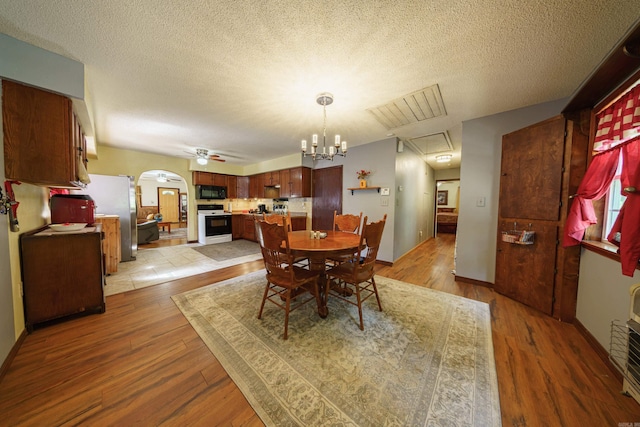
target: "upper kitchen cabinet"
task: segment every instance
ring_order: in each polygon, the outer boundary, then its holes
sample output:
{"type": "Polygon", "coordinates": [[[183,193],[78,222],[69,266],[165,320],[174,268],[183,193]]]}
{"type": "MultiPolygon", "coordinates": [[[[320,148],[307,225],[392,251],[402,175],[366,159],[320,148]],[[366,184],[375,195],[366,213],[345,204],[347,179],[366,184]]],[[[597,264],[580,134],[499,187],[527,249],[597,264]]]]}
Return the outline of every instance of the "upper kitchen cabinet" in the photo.
{"type": "Polygon", "coordinates": [[[280,184],[280,177],[281,173],[278,169],[278,171],[273,171],[264,173],[264,185],[267,186],[279,186],[280,184]]]}
{"type": "Polygon", "coordinates": [[[265,197],[264,178],[264,174],[257,174],[249,177],[249,197],[254,198],[261,198],[265,197]]]}
{"type": "Polygon", "coordinates": [[[237,193],[237,177],[235,176],[231,175],[227,176],[227,198],[233,199],[238,198],[237,193]]]}
{"type": "Polygon", "coordinates": [[[20,181],[38,185],[53,187],[83,187],[87,181],[86,162],[86,140],[79,122],[73,112],[71,100],[64,96],[9,81],[2,80],[2,110],[4,141],[5,175],[6,179],[20,181]]]}
{"type": "Polygon", "coordinates": [[[213,185],[213,174],[208,172],[197,171],[193,171],[192,174],[192,180],[194,185],[213,185]]]}
{"type": "Polygon", "coordinates": [[[311,169],[304,167],[298,167],[280,171],[280,197],[286,198],[307,197],[311,197],[311,169]]]}
{"type": "Polygon", "coordinates": [[[249,198],[249,188],[250,178],[247,176],[238,176],[237,178],[236,187],[237,191],[236,196],[236,198],[249,198]]]}

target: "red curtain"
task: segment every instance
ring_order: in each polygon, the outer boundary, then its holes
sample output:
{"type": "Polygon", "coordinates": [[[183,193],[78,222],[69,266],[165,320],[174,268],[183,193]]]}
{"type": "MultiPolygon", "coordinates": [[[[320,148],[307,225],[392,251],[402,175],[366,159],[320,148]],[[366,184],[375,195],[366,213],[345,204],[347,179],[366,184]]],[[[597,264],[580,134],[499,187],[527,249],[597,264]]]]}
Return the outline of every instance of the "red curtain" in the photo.
{"type": "Polygon", "coordinates": [[[607,239],[619,245],[622,268],[622,274],[633,277],[636,268],[640,257],[640,193],[636,190],[640,190],[640,140],[636,138],[623,146],[622,151],[623,166],[621,176],[621,180],[622,194],[626,196],[626,199],[607,239]],[[620,239],[619,244],[614,238],[617,233],[620,233],[620,239]]]}
{"type": "Polygon", "coordinates": [[[601,198],[607,191],[615,175],[621,152],[622,162],[621,177],[622,193],[627,197],[607,239],[619,246],[623,275],[633,276],[640,257],[640,191],[640,154],[640,85],[636,85],[595,117],[598,121],[593,150],[600,152],[595,155],[579,187],[577,195],[573,201],[567,219],[563,240],[563,246],[573,246],[579,244],[587,227],[597,222],[591,201],[601,198]],[[619,241],[613,237],[619,232],[619,241]]]}
{"type": "Polygon", "coordinates": [[[597,115],[597,129],[593,149],[596,151],[604,151],[609,149],[636,136],[640,127],[640,85],[637,85],[619,98],[612,104],[597,115]]]}
{"type": "Polygon", "coordinates": [[[570,208],[565,226],[565,231],[563,241],[563,247],[579,245],[583,238],[585,229],[593,224],[597,223],[597,218],[593,209],[592,200],[597,200],[606,194],[612,181],[615,176],[619,161],[619,147],[599,154],[594,157],[581,182],[576,195],[570,208]]]}

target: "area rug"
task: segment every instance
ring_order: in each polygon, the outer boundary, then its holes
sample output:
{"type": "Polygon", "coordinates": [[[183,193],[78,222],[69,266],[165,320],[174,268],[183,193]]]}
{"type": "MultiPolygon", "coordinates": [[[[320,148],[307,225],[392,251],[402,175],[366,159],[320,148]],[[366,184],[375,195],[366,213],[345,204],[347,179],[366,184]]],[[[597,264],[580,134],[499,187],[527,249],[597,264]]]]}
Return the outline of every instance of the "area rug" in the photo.
{"type": "Polygon", "coordinates": [[[261,321],[257,316],[265,282],[263,270],[258,272],[174,296],[173,300],[242,392],[264,423],[273,426],[501,426],[499,399],[493,351],[489,308],[487,304],[378,276],[377,281],[384,311],[379,312],[373,298],[368,300],[364,308],[365,331],[359,331],[357,308],[330,298],[328,318],[320,319],[312,302],[291,313],[288,340],[282,340],[284,312],[272,304],[267,304],[261,321]]]}
{"type": "Polygon", "coordinates": [[[187,228],[173,228],[172,226],[171,232],[165,231],[160,227],[159,234],[159,240],[185,239],[187,238],[187,228]]]}
{"type": "Polygon", "coordinates": [[[217,261],[223,261],[248,255],[259,254],[262,252],[258,243],[242,239],[229,242],[215,244],[211,244],[203,246],[195,247],[193,249],[210,258],[217,261]]]}

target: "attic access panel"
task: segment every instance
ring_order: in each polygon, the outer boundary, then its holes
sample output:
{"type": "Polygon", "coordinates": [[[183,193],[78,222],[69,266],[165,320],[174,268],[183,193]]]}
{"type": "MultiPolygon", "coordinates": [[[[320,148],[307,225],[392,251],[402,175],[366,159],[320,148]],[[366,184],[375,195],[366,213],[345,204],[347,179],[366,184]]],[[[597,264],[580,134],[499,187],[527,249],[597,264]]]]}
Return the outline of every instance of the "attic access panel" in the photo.
{"type": "Polygon", "coordinates": [[[407,142],[417,153],[424,156],[439,153],[452,151],[453,147],[447,132],[445,131],[408,139],[407,142]]]}
{"type": "Polygon", "coordinates": [[[447,115],[441,95],[437,84],[431,86],[409,94],[383,105],[373,108],[367,109],[379,122],[389,130],[395,128],[406,125],[419,122],[438,117],[447,115]]]}

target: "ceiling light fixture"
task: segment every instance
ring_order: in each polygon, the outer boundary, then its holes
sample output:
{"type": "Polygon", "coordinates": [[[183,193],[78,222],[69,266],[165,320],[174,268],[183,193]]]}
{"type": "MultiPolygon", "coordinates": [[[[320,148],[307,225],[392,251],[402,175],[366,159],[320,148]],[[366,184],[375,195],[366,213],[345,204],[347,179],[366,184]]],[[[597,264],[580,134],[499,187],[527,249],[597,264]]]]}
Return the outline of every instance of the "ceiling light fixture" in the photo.
{"type": "Polygon", "coordinates": [[[447,155],[442,155],[436,156],[436,162],[440,163],[444,163],[448,162],[452,159],[452,155],[450,154],[445,154],[447,155]]]}
{"type": "Polygon", "coordinates": [[[157,179],[157,181],[161,183],[165,183],[168,182],[167,175],[164,173],[159,173],[157,179]]]}
{"type": "MultiPolygon", "coordinates": [[[[329,147],[328,152],[326,146],[326,106],[333,103],[333,95],[326,92],[318,95],[316,100],[318,104],[322,105],[323,109],[323,143],[322,152],[318,152],[318,134],[313,134],[312,136],[311,155],[314,161],[318,158],[332,160],[335,155],[346,156],[347,150],[347,142],[340,139],[340,135],[335,135],[335,140],[334,145],[329,147]]],[[[301,140],[301,149],[305,158],[307,155],[307,140],[301,140]]]]}
{"type": "Polygon", "coordinates": [[[201,165],[206,165],[208,162],[208,150],[206,149],[196,149],[196,151],[197,163],[201,165]]]}

